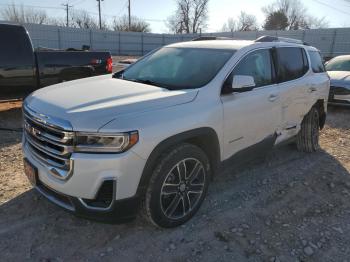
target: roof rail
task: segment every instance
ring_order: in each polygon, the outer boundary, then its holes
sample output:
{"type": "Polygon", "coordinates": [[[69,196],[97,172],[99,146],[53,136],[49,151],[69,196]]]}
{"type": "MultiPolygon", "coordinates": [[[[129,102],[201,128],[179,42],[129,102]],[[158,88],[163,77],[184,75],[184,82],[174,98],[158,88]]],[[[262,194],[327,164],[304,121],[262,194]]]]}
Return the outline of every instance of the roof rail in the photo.
{"type": "Polygon", "coordinates": [[[310,45],[306,42],[304,42],[300,40],[291,38],[278,37],[274,36],[261,36],[254,41],[257,42],[282,42],[298,44],[305,45],[310,45]]]}
{"type": "Polygon", "coordinates": [[[209,36],[208,36],[202,36],[192,39],[192,41],[198,41],[213,40],[233,40],[232,38],[226,37],[209,36]]]}

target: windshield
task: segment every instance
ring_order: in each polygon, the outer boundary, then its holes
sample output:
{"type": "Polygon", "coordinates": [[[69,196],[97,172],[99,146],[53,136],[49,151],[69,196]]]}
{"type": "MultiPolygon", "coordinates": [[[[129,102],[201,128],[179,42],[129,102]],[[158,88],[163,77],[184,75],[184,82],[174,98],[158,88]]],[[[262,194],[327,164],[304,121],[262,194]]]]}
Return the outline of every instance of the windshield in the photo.
{"type": "Polygon", "coordinates": [[[337,58],[330,60],[328,64],[326,66],[326,70],[329,71],[350,71],[350,58],[346,58],[342,57],[343,58],[337,58]]]}
{"type": "Polygon", "coordinates": [[[194,48],[179,48],[165,47],[147,56],[130,67],[122,74],[122,78],[126,80],[145,83],[147,84],[159,86],[173,90],[198,88],[203,86],[210,82],[229,59],[234,54],[235,50],[229,50],[194,48]]]}

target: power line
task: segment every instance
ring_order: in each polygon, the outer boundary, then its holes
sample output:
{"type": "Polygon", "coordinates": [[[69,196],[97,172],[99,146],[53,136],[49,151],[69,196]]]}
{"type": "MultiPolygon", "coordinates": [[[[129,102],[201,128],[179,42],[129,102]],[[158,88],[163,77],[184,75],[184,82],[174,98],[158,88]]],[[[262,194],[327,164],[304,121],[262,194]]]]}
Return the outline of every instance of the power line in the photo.
{"type": "MultiPolygon", "coordinates": [[[[20,6],[27,7],[45,9],[49,9],[62,10],[62,8],[61,7],[45,6],[27,5],[22,5],[20,6]]],[[[118,17],[124,10],[128,5],[128,0],[125,3],[124,7],[121,9],[117,15],[107,14],[105,13],[103,14],[104,16],[113,18],[114,17],[118,17]]],[[[146,21],[155,22],[164,22],[167,20],[163,19],[159,19],[145,18],[141,17],[139,18],[146,21]]],[[[83,9],[79,9],[73,8],[75,10],[80,11],[84,11],[87,13],[94,15],[99,15],[99,13],[95,12],[87,11],[83,9]]],[[[11,4],[0,4],[0,6],[11,6],[11,4]]],[[[63,4],[64,6],[67,4],[63,4]]],[[[76,5],[75,3],[74,7],[76,5]]],[[[82,0],[85,1],[87,0],[82,0]]],[[[71,7],[73,6],[68,6],[71,7]]],[[[102,1],[104,0],[100,0],[102,1]]]]}
{"type": "Polygon", "coordinates": [[[123,12],[126,7],[127,9],[128,4],[128,0],[126,0],[126,1],[121,9],[117,14],[118,15],[114,15],[117,17],[123,12]]]}
{"type": "Polygon", "coordinates": [[[79,0],[81,1],[78,0],[78,1],[74,3],[75,2],[71,3],[74,5],[78,5],[86,1],[87,0],[79,0]]]}
{"type": "MultiPolygon", "coordinates": [[[[61,10],[61,8],[59,7],[48,6],[44,6],[28,5],[18,5],[20,6],[34,8],[49,9],[57,9],[61,10]]],[[[0,4],[2,6],[11,6],[11,4],[0,4]]]]}
{"type": "Polygon", "coordinates": [[[154,22],[164,22],[167,20],[161,19],[149,19],[140,17],[140,19],[147,21],[154,22]]]}
{"type": "Polygon", "coordinates": [[[345,14],[350,15],[350,13],[334,7],[334,6],[327,4],[318,0],[313,0],[313,1],[325,6],[326,6],[332,9],[345,14]]]}

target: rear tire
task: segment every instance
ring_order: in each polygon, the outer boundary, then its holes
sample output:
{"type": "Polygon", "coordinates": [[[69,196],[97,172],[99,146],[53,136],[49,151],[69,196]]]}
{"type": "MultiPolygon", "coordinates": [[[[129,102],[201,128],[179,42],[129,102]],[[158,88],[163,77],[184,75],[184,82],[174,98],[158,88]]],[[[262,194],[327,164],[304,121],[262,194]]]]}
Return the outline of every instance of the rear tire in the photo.
{"type": "Polygon", "coordinates": [[[161,227],[170,228],[178,226],[184,223],[193,217],[200,207],[206,195],[210,178],[211,171],[209,161],[205,153],[197,146],[190,144],[182,144],[171,149],[162,155],[157,166],[154,170],[143,202],[143,213],[148,220],[157,226],[161,227]]]}
{"type": "Polygon", "coordinates": [[[297,137],[297,147],[299,151],[305,152],[309,152],[309,153],[317,151],[319,148],[319,133],[320,129],[319,120],[319,113],[318,111],[314,106],[304,118],[301,125],[301,129],[298,134],[297,137]]]}

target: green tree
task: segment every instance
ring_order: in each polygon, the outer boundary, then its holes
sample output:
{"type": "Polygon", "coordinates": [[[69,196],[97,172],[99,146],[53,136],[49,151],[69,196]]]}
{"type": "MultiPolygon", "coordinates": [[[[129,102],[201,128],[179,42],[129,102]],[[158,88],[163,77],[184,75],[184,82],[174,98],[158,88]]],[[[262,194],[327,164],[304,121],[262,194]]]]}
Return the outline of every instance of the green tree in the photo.
{"type": "Polygon", "coordinates": [[[264,24],[263,27],[266,30],[285,30],[287,29],[289,25],[288,18],[283,11],[276,11],[274,12],[273,12],[268,15],[264,24]]]}

